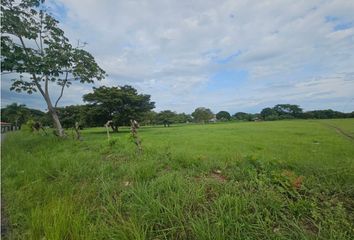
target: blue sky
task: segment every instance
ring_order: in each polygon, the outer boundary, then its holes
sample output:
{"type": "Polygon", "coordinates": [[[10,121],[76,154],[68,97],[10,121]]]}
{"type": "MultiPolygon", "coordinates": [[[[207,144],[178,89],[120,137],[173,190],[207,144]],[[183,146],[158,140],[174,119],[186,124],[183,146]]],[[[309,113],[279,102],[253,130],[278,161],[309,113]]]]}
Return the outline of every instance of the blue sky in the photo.
{"type": "MultiPolygon", "coordinates": [[[[150,94],[155,102],[157,111],[167,109],[190,113],[196,108],[202,106],[211,108],[214,112],[225,110],[234,113],[238,111],[257,112],[266,107],[281,103],[289,103],[298,104],[306,110],[331,108],[336,110],[349,112],[354,110],[354,1],[342,0],[324,0],[224,1],[205,0],[201,1],[174,1],[154,0],[150,1],[84,0],[48,0],[47,4],[54,15],[60,20],[60,24],[74,45],[78,39],[89,43],[85,49],[93,54],[100,65],[109,75],[106,79],[94,85],[74,85],[66,90],[61,106],[82,103],[82,95],[91,91],[93,86],[105,85],[110,86],[129,84],[135,87],[141,92],[150,94]]],[[[3,75],[1,82],[2,106],[15,101],[34,108],[46,109],[42,99],[38,94],[28,95],[9,92],[11,75],[3,75]]],[[[57,86],[51,86],[51,91],[54,99],[58,92],[57,86]]]]}

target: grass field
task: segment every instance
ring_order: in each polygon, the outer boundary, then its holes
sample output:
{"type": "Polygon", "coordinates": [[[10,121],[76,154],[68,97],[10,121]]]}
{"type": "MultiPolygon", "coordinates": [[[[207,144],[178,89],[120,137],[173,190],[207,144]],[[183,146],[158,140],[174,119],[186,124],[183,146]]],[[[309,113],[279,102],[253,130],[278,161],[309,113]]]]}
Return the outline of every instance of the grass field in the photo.
{"type": "Polygon", "coordinates": [[[2,195],[7,225],[6,239],[176,239],[354,239],[354,119],[338,120],[308,120],[190,125],[173,126],[169,128],[159,127],[144,127],[139,130],[144,151],[140,155],[136,150],[127,128],[112,136],[113,140],[108,143],[104,128],[87,129],[82,132],[84,140],[80,142],[71,139],[61,140],[54,137],[19,132],[8,134],[2,147],[2,195]]]}

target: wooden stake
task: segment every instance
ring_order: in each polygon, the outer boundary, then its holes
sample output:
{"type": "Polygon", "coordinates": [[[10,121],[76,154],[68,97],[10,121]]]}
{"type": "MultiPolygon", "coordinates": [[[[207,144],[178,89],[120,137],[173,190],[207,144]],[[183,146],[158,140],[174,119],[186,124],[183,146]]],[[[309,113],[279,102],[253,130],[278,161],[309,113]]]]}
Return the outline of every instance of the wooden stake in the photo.
{"type": "Polygon", "coordinates": [[[110,138],[109,128],[110,126],[113,122],[114,121],[111,120],[107,121],[107,123],[105,125],[107,133],[107,137],[109,141],[110,138]]]}
{"type": "Polygon", "coordinates": [[[131,126],[131,134],[135,144],[136,144],[137,148],[138,148],[139,152],[142,152],[141,140],[140,139],[137,132],[137,129],[140,127],[137,121],[132,119],[130,120],[131,126]]]}

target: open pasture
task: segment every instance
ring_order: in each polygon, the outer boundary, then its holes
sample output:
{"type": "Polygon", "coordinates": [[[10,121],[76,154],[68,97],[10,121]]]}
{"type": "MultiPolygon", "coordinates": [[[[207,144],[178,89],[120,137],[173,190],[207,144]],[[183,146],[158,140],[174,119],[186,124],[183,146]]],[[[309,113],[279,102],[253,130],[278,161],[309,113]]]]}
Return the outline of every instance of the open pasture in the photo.
{"type": "Polygon", "coordinates": [[[177,125],[166,128],[159,126],[139,128],[139,135],[142,139],[143,153],[138,153],[127,128],[123,128],[108,141],[104,127],[82,130],[83,142],[73,140],[69,129],[67,139],[22,132],[10,133],[2,144],[2,195],[6,220],[7,239],[303,239],[353,239],[354,232],[354,119],[337,120],[304,120],[265,122],[238,122],[198,125],[194,124],[177,125]]]}

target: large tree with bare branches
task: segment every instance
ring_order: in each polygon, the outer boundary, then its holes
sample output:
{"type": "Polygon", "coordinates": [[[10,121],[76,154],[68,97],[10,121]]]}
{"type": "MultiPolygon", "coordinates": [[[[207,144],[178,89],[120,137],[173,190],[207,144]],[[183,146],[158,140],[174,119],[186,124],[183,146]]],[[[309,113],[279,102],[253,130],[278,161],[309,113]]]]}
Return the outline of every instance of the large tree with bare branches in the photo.
{"type": "Polygon", "coordinates": [[[22,0],[21,2],[13,0],[2,0],[1,11],[2,24],[1,31],[1,69],[2,73],[15,73],[11,89],[20,92],[24,91],[30,94],[38,91],[43,97],[46,103],[58,135],[62,137],[65,134],[57,114],[56,109],[59,101],[63,96],[64,89],[69,86],[75,81],[82,83],[92,83],[96,80],[102,80],[105,76],[105,72],[100,68],[91,54],[81,48],[82,46],[73,47],[65,36],[63,31],[58,25],[58,21],[51,16],[46,7],[43,0],[22,0]],[[59,97],[53,101],[52,95],[49,91],[49,84],[58,84],[59,97]]]}

